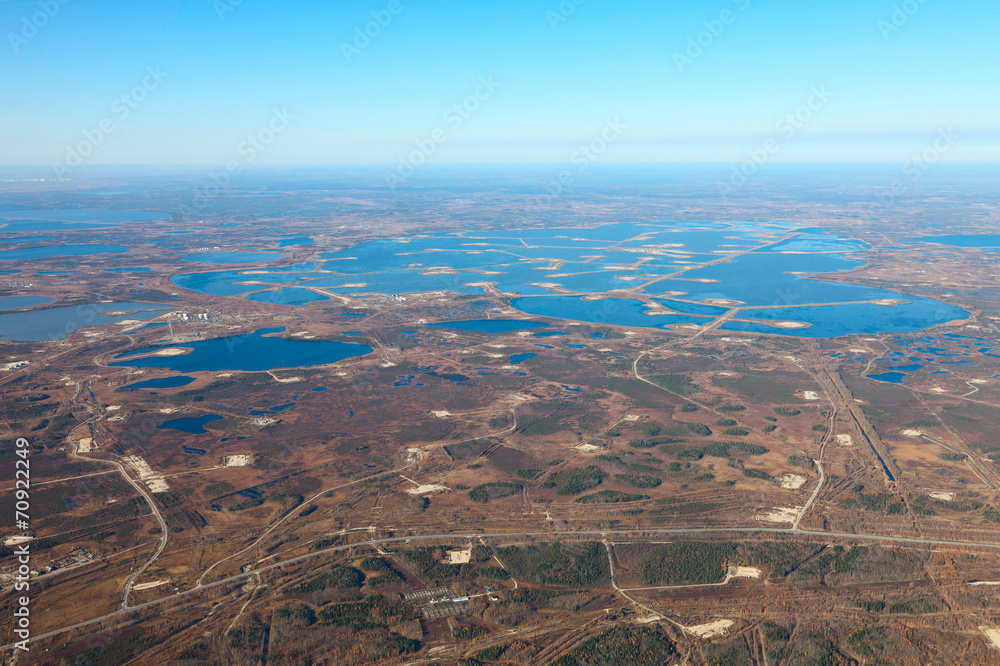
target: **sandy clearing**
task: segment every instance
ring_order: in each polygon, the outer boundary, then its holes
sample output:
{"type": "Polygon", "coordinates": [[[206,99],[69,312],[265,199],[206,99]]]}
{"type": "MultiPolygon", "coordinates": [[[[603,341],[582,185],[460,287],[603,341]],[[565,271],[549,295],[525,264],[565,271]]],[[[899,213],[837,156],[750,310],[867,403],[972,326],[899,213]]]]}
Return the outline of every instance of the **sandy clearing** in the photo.
{"type": "Polygon", "coordinates": [[[155,588],[166,584],[170,582],[169,580],[161,580],[145,583],[137,584],[132,587],[133,591],[138,591],[155,588]]]}
{"type": "Polygon", "coordinates": [[[951,492],[942,492],[930,492],[928,495],[934,499],[945,501],[952,501],[955,497],[955,493],[951,492]]]}
{"type": "Polygon", "coordinates": [[[930,389],[931,392],[936,393],[945,393],[945,389],[940,387],[935,387],[930,389]]]}
{"type": "Polygon", "coordinates": [[[244,454],[235,454],[237,455],[225,456],[223,460],[223,465],[226,467],[244,467],[250,465],[253,456],[244,454]]]}
{"type": "Polygon", "coordinates": [[[445,418],[452,415],[449,411],[445,410],[432,410],[431,413],[438,418],[445,418]]]}
{"type": "Polygon", "coordinates": [[[143,354],[143,356],[163,356],[165,357],[181,355],[189,353],[194,350],[191,348],[187,348],[179,347],[177,348],[166,348],[154,351],[148,354],[143,354]]]}
{"type": "Polygon", "coordinates": [[[461,550],[452,550],[447,552],[449,559],[448,563],[454,565],[465,564],[470,562],[471,558],[471,549],[465,549],[461,550]]]}
{"type": "Polygon", "coordinates": [[[448,488],[439,484],[425,484],[406,490],[407,493],[415,496],[441,491],[447,491],[448,488]]]}
{"type": "Polygon", "coordinates": [[[144,482],[151,492],[158,493],[169,491],[169,486],[161,474],[154,472],[146,461],[141,456],[124,456],[123,462],[134,469],[139,476],[140,480],[144,482]]]}
{"type": "Polygon", "coordinates": [[[811,401],[819,400],[820,398],[819,393],[812,391],[803,391],[803,399],[811,401]]]}
{"type": "Polygon", "coordinates": [[[760,521],[779,523],[793,523],[801,507],[779,507],[768,513],[759,514],[755,516],[755,520],[760,521]]]}
{"type": "Polygon", "coordinates": [[[644,615],[644,616],[636,618],[636,622],[640,624],[647,624],[660,621],[664,618],[658,615],[644,615]]]}
{"type": "Polygon", "coordinates": [[[923,434],[921,431],[912,429],[906,429],[902,431],[902,435],[909,437],[919,437],[923,434]]]}
{"type": "Polygon", "coordinates": [[[726,634],[728,629],[734,624],[734,620],[717,620],[717,621],[684,628],[689,632],[701,638],[709,638],[726,634]]]}
{"type": "Polygon", "coordinates": [[[985,626],[980,626],[979,628],[990,642],[994,648],[1000,650],[1000,629],[992,628],[985,626]]]}
{"type": "Polygon", "coordinates": [[[800,329],[809,328],[811,324],[804,322],[782,321],[778,322],[773,322],[773,326],[784,329],[800,329]]]}
{"type": "Polygon", "coordinates": [[[808,480],[805,476],[793,474],[786,474],[779,478],[780,486],[785,489],[798,489],[804,486],[808,480]]]}
{"type": "Polygon", "coordinates": [[[736,577],[751,578],[756,579],[760,578],[761,574],[760,569],[753,567],[736,567],[733,575],[736,577]]]}
{"type": "Polygon", "coordinates": [[[842,446],[853,446],[853,441],[852,436],[848,434],[837,434],[837,443],[842,446]]]}
{"type": "Polygon", "coordinates": [[[600,447],[594,445],[588,444],[582,444],[574,448],[578,450],[585,452],[594,452],[600,450],[600,447]]]}

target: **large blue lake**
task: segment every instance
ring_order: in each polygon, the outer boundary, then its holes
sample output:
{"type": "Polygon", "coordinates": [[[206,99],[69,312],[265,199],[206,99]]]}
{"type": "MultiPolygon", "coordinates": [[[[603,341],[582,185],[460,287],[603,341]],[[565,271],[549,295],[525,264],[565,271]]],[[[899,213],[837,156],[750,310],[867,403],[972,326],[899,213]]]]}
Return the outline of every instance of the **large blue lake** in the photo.
{"type": "Polygon", "coordinates": [[[11,296],[9,297],[0,297],[0,310],[13,310],[29,308],[53,302],[55,299],[49,297],[33,296],[11,296]]]}
{"type": "Polygon", "coordinates": [[[218,252],[216,253],[206,253],[189,255],[181,258],[182,260],[210,264],[220,265],[254,263],[273,260],[281,258],[282,254],[272,253],[238,252],[218,252]]]}
{"type": "Polygon", "coordinates": [[[66,245],[57,245],[20,248],[0,251],[0,261],[27,261],[47,258],[67,256],[79,256],[108,253],[127,253],[129,248],[119,245],[93,244],[68,244],[66,245]]]}
{"type": "Polygon", "coordinates": [[[98,227],[115,226],[122,224],[166,219],[170,217],[169,213],[149,211],[88,209],[41,209],[19,208],[21,209],[0,211],[0,231],[8,232],[67,230],[98,227]]]}
{"type": "MultiPolygon", "coordinates": [[[[905,295],[895,291],[814,278],[818,274],[845,273],[865,264],[859,254],[870,247],[861,242],[814,228],[789,231],[776,225],[692,223],[626,223],[587,228],[555,228],[415,236],[364,242],[345,249],[316,253],[309,263],[270,269],[216,271],[174,276],[173,281],[179,287],[213,295],[244,296],[272,287],[315,287],[338,293],[400,294],[443,290],[467,294],[484,294],[484,282],[513,297],[512,305],[524,313],[586,322],[655,328],[706,323],[735,307],[741,310],[723,329],[813,337],[912,331],[967,317],[965,310],[928,298],[905,295]],[[806,323],[808,328],[783,329],[768,324],[778,321],[806,323]],[[892,299],[906,304],[878,305],[873,302],[892,299]]],[[[253,300],[283,299],[278,293],[252,295],[253,300]]]]}
{"type": "Polygon", "coordinates": [[[1000,249],[1000,235],[992,234],[968,234],[964,235],[948,235],[923,237],[918,240],[923,242],[947,245],[956,247],[977,248],[987,248],[1000,249]]]}
{"type": "Polygon", "coordinates": [[[112,324],[124,320],[146,320],[170,310],[161,304],[123,302],[121,303],[103,303],[61,307],[0,314],[0,338],[17,341],[41,341],[62,339],[74,331],[87,326],[112,324]],[[128,314],[106,314],[113,312],[125,312],[128,314]]]}
{"type": "Polygon", "coordinates": [[[426,325],[430,327],[488,333],[503,333],[548,327],[548,323],[531,321],[499,319],[495,320],[477,320],[451,321],[426,325]]]}
{"type": "Polygon", "coordinates": [[[213,421],[222,420],[224,417],[212,414],[206,414],[199,417],[190,417],[174,419],[166,421],[159,426],[160,429],[171,429],[194,434],[204,434],[208,432],[204,426],[213,421]]]}
{"type": "Polygon", "coordinates": [[[372,352],[372,348],[366,345],[329,341],[289,339],[270,335],[283,332],[285,328],[270,328],[243,335],[140,349],[118,355],[115,359],[130,359],[113,363],[109,365],[151,368],[165,368],[184,373],[225,370],[263,371],[289,367],[304,367],[328,364],[350,358],[362,356],[372,352]],[[189,353],[173,356],[150,356],[142,358],[130,358],[146,353],[168,348],[173,349],[191,349],[189,353]]]}

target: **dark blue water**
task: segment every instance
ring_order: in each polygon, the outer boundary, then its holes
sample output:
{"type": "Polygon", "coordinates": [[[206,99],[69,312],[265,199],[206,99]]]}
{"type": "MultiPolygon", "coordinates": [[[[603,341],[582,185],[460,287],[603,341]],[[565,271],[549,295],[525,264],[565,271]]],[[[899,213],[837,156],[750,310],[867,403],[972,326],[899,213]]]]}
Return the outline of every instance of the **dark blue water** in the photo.
{"type": "MultiPolygon", "coordinates": [[[[238,252],[218,252],[214,253],[205,253],[189,255],[181,258],[182,260],[216,265],[245,264],[269,261],[282,258],[282,254],[272,253],[238,252]]],[[[254,278],[248,278],[243,275],[244,280],[254,278]]]]}
{"type": "MultiPolygon", "coordinates": [[[[283,332],[285,328],[270,328],[239,336],[206,340],[168,346],[170,348],[193,349],[190,353],[178,356],[145,358],[112,363],[113,366],[150,367],[165,368],[184,373],[225,370],[262,371],[288,367],[308,367],[333,363],[346,359],[371,354],[372,348],[366,345],[329,341],[290,339],[268,335],[283,332]]],[[[117,359],[165,347],[154,347],[118,355],[117,359]]]]}
{"type": "Polygon", "coordinates": [[[930,326],[967,318],[967,313],[963,309],[927,298],[899,295],[909,302],[903,305],[889,306],[862,304],[847,306],[825,306],[742,310],[737,317],[741,319],[755,319],[767,321],[794,321],[811,323],[812,327],[805,329],[777,329],[770,326],[741,322],[729,322],[720,327],[721,330],[735,330],[759,333],[772,333],[801,337],[834,337],[852,334],[867,334],[879,332],[908,332],[917,331],[930,326]]]}
{"type": "MultiPolygon", "coordinates": [[[[558,296],[554,297],[526,297],[512,299],[511,306],[529,314],[601,324],[644,327],[662,327],[667,325],[692,323],[703,324],[711,320],[679,315],[662,315],[650,316],[645,314],[648,310],[644,302],[635,299],[609,299],[597,301],[587,301],[575,296],[558,296]]],[[[593,333],[590,337],[596,339],[605,339],[603,333],[593,333]]]]}
{"type": "Polygon", "coordinates": [[[901,384],[906,376],[906,374],[902,372],[888,372],[879,374],[869,375],[868,378],[879,381],[901,384]]]}
{"type": "Polygon", "coordinates": [[[362,313],[338,313],[340,316],[356,318],[362,318],[367,316],[366,314],[362,313]]]}
{"type": "Polygon", "coordinates": [[[488,333],[502,333],[548,327],[547,323],[536,321],[508,320],[473,320],[446,322],[425,325],[428,327],[488,333]]]}
{"type": "Polygon", "coordinates": [[[34,307],[40,305],[55,302],[53,298],[37,296],[11,296],[9,297],[0,297],[0,310],[14,310],[34,307]]]}
{"type": "Polygon", "coordinates": [[[141,331],[154,328],[160,327],[167,326],[167,324],[162,322],[153,323],[147,324],[136,330],[141,331]]]}
{"type": "Polygon", "coordinates": [[[510,360],[510,365],[520,365],[524,361],[529,360],[536,357],[538,355],[534,353],[520,353],[511,355],[510,360]]]}
{"type": "Polygon", "coordinates": [[[191,417],[168,420],[159,426],[160,429],[171,429],[186,432],[192,434],[203,434],[208,431],[203,426],[210,422],[223,419],[224,417],[212,414],[206,414],[196,418],[191,417]]]}
{"type": "Polygon", "coordinates": [[[5,211],[0,217],[0,223],[3,231],[38,231],[67,230],[108,226],[115,226],[120,224],[170,218],[170,213],[146,211],[85,209],[33,209],[27,208],[14,211],[5,211]]]}
{"type": "MultiPolygon", "coordinates": [[[[910,302],[904,306],[834,305],[798,309],[794,313],[772,310],[740,313],[739,319],[803,321],[813,325],[805,329],[779,329],[750,322],[730,322],[725,328],[805,337],[830,337],[853,333],[908,332],[967,316],[964,310],[932,300],[872,287],[807,278],[818,273],[851,271],[864,263],[851,255],[868,248],[867,244],[817,229],[800,230],[795,237],[768,245],[762,230],[778,239],[777,226],[688,223],[607,224],[596,228],[554,228],[448,234],[378,240],[319,255],[324,270],[338,272],[338,277],[311,272],[315,266],[288,267],[288,274],[254,275],[264,283],[288,285],[308,279],[312,286],[348,293],[360,291],[392,294],[446,290],[456,293],[482,293],[482,288],[467,286],[476,281],[495,282],[499,290],[521,294],[514,306],[528,313],[596,323],[658,328],[675,324],[707,323],[692,316],[718,317],[726,308],[703,303],[710,299],[731,300],[752,307],[847,303],[891,298],[910,302]],[[592,294],[627,287],[633,288],[666,276],[647,289],[660,304],[681,314],[661,316],[644,315],[645,305],[622,305],[623,300],[581,301],[575,296],[529,298],[553,293],[540,284],[554,283],[578,292],[592,294]],[[703,262],[756,246],[764,246],[725,263],[689,268],[680,262],[703,262]],[[457,270],[454,275],[433,275],[430,269],[444,267],[457,270]],[[483,275],[461,269],[489,270],[497,274],[483,275]],[[553,259],[566,262],[557,269],[551,268],[553,259]],[[365,287],[344,287],[351,283],[362,283],[365,287]]],[[[215,295],[238,295],[251,290],[235,283],[248,279],[237,270],[175,276],[177,286],[215,295]]]]}
{"type": "Polygon", "coordinates": [[[566,336],[570,334],[562,331],[547,331],[533,334],[532,337],[549,337],[566,336]]]}
{"type": "Polygon", "coordinates": [[[17,244],[31,242],[41,242],[54,239],[54,236],[29,236],[27,237],[16,237],[0,239],[0,243],[17,244]]]}
{"type": "Polygon", "coordinates": [[[281,305],[298,306],[304,306],[312,302],[326,300],[330,298],[309,290],[293,288],[286,288],[276,291],[266,291],[254,293],[247,296],[247,300],[281,305]]]}
{"type": "Polygon", "coordinates": [[[112,324],[127,319],[150,319],[169,310],[160,304],[125,302],[123,303],[103,303],[6,313],[0,315],[0,338],[18,341],[34,341],[59,340],[74,331],[87,326],[112,324]],[[128,311],[130,314],[116,315],[102,314],[117,311],[128,311]]]}
{"type": "Polygon", "coordinates": [[[578,349],[582,349],[586,348],[586,345],[567,344],[566,346],[570,348],[578,349]]]}
{"type": "Polygon", "coordinates": [[[256,416],[260,416],[282,412],[296,405],[295,401],[275,406],[265,410],[254,410],[250,411],[250,415],[256,416]]]}
{"type": "Polygon", "coordinates": [[[137,383],[124,386],[118,389],[120,391],[139,389],[159,389],[176,388],[188,385],[196,380],[196,378],[187,376],[177,376],[173,377],[158,378],[142,381],[137,383]]]}
{"type": "Polygon", "coordinates": [[[323,386],[317,386],[312,389],[312,391],[317,392],[322,392],[327,390],[327,388],[323,386]]]}
{"type": "Polygon", "coordinates": [[[923,242],[947,245],[958,247],[973,248],[1000,248],[1000,235],[992,234],[977,234],[959,235],[928,236],[918,239],[923,242]]]}
{"type": "Polygon", "coordinates": [[[281,239],[279,242],[279,247],[284,247],[302,245],[313,244],[315,241],[311,238],[303,236],[299,236],[297,237],[281,239]]]}
{"type": "Polygon", "coordinates": [[[30,247],[0,251],[0,261],[28,261],[55,257],[70,256],[81,256],[106,253],[120,254],[128,252],[128,248],[120,245],[88,244],[70,244],[68,245],[61,245],[30,247]]]}

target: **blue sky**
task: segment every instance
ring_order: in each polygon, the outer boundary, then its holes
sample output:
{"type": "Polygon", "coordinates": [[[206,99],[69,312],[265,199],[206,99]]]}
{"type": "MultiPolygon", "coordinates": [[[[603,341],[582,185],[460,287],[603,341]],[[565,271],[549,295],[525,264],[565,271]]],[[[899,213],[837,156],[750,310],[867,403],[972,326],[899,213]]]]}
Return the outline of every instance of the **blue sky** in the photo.
{"type": "Polygon", "coordinates": [[[1000,161],[1000,87],[994,82],[1000,67],[1000,6],[993,0],[839,0],[828,4],[786,0],[649,1],[565,0],[388,0],[269,2],[262,0],[146,0],[130,3],[99,0],[0,0],[3,42],[0,46],[0,163],[45,164],[67,160],[68,151],[89,139],[87,164],[222,164],[252,155],[254,164],[394,163],[424,144],[427,162],[564,162],[602,135],[609,121],[623,127],[600,155],[606,162],[732,162],[771,145],[773,161],[902,161],[934,143],[940,129],[949,127],[959,137],[946,156],[953,161],[1000,161]],[[392,18],[361,49],[353,45],[356,33],[373,20],[372,11],[392,18]],[[246,138],[263,133],[268,142],[248,151],[246,138]]]}

